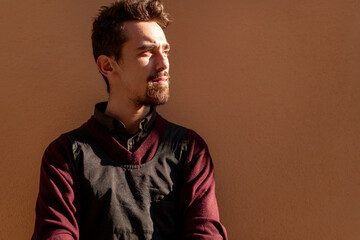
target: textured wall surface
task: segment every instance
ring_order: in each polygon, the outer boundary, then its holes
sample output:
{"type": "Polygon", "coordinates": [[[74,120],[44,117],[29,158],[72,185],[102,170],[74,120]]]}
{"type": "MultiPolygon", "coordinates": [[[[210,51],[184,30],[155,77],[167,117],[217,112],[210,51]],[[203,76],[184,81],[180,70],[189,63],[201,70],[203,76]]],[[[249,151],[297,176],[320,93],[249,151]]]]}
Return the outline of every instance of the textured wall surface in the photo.
{"type": "MultiPolygon", "coordinates": [[[[166,4],[174,21],[165,32],[173,48],[170,56],[172,81],[170,102],[158,111],[170,120],[196,130],[208,142],[216,169],[217,191],[221,219],[228,231],[230,239],[355,240],[360,236],[360,31],[360,2],[347,0],[284,0],[174,1],[166,0],[166,4]]],[[[30,0],[19,3],[8,0],[2,0],[0,11],[0,115],[0,154],[1,158],[0,167],[0,240],[30,239],[34,223],[34,209],[38,187],[41,156],[47,145],[61,133],[77,127],[89,118],[96,102],[107,99],[106,89],[92,58],[90,38],[91,22],[99,7],[109,1],[30,0]]]]}

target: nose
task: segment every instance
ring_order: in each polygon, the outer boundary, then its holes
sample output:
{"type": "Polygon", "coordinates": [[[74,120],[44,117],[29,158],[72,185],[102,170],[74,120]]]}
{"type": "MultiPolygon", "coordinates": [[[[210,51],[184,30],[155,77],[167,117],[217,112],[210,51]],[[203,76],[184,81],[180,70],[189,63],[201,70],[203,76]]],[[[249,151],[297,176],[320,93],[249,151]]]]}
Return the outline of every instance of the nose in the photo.
{"type": "Polygon", "coordinates": [[[161,71],[168,70],[169,66],[169,61],[166,53],[159,52],[157,55],[156,69],[159,73],[161,71]]]}

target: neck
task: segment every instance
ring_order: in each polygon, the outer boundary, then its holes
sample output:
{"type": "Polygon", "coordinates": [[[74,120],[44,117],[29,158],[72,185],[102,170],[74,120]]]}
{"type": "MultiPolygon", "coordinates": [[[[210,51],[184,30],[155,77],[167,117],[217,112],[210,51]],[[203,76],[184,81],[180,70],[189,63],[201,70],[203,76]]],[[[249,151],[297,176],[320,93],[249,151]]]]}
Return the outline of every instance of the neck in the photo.
{"type": "Polygon", "coordinates": [[[132,134],[137,132],[138,130],[139,132],[139,125],[140,123],[146,116],[150,111],[150,106],[144,106],[146,105],[138,106],[137,106],[133,103],[129,101],[125,101],[117,99],[115,99],[110,96],[108,102],[107,109],[106,107],[105,114],[106,114],[116,119],[117,120],[122,122],[125,126],[128,132],[132,134]]]}

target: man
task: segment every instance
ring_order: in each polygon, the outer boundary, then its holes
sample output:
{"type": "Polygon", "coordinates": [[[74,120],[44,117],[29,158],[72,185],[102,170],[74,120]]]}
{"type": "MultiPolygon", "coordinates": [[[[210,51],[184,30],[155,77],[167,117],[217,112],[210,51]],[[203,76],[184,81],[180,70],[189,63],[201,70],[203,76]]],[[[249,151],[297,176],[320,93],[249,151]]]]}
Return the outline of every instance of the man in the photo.
{"type": "Polygon", "coordinates": [[[98,69],[106,81],[109,94],[108,102],[96,104],[94,115],[80,128],[62,135],[48,146],[44,154],[41,170],[40,188],[36,207],[35,240],[52,239],[98,239],[102,240],[115,239],[227,239],[226,231],[219,221],[212,162],[206,144],[195,132],[168,122],[156,113],[156,106],[166,103],[169,97],[169,65],[168,56],[170,47],[163,32],[169,21],[159,0],[122,0],[114,3],[109,7],[102,7],[99,16],[94,20],[92,38],[94,55],[98,69]]]}

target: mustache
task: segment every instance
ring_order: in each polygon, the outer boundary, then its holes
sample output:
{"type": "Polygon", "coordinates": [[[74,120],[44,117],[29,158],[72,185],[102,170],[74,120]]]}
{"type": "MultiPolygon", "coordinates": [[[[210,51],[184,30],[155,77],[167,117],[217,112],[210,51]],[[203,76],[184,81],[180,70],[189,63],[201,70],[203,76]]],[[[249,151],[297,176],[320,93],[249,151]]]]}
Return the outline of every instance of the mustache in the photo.
{"type": "Polygon", "coordinates": [[[169,80],[170,76],[169,73],[167,71],[163,71],[161,72],[156,72],[152,74],[148,77],[148,81],[151,81],[158,78],[163,77],[167,77],[169,80]]]}

